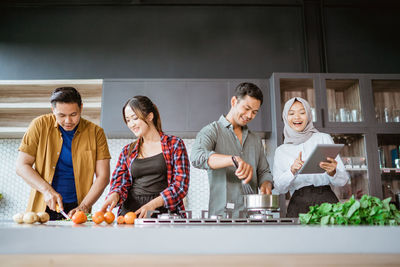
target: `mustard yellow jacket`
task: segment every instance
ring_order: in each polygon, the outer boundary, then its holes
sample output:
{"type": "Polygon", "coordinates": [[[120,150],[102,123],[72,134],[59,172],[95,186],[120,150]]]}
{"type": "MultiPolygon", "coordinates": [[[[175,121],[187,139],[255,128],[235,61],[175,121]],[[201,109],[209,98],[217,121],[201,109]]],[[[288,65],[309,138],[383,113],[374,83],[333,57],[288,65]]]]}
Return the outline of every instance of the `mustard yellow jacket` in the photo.
{"type": "MultiPolygon", "coordinates": [[[[85,119],[81,118],[72,142],[71,149],[76,189],[78,204],[80,204],[92,186],[95,172],[96,160],[111,159],[106,138],[102,128],[95,124],[85,119]]],[[[45,181],[51,184],[62,147],[63,139],[54,115],[52,114],[46,114],[34,119],[31,123],[20,144],[19,150],[35,157],[34,168],[45,181]]],[[[27,208],[27,211],[32,211],[36,212],[45,211],[46,207],[43,194],[32,188],[27,208]]]]}

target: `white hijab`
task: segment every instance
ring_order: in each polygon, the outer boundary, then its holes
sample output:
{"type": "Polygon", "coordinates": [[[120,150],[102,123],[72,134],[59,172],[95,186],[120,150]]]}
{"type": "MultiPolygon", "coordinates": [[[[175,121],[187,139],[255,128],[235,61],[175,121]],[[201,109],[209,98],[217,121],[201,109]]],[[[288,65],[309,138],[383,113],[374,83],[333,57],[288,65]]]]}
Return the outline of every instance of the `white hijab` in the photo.
{"type": "Polygon", "coordinates": [[[307,101],[299,97],[294,97],[286,102],[283,111],[282,116],[284,123],[284,143],[287,144],[295,144],[295,145],[303,143],[311,137],[313,133],[320,132],[313,126],[311,108],[307,101]],[[295,101],[301,102],[306,112],[307,118],[308,120],[306,126],[302,132],[298,132],[293,129],[289,126],[287,116],[288,118],[288,113],[291,107],[295,101]]]}

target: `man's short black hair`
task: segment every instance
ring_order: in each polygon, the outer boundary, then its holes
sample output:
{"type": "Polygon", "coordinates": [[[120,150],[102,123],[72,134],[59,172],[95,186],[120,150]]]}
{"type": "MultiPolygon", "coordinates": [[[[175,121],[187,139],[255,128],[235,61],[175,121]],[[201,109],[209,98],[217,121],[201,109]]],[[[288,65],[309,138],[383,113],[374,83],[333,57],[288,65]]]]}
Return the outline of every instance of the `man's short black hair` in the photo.
{"type": "Polygon", "coordinates": [[[81,94],[73,87],[59,87],[61,88],[56,88],[53,92],[50,98],[50,101],[53,107],[55,107],[57,102],[64,103],[76,103],[80,109],[82,105],[81,94]]]}
{"type": "Polygon", "coordinates": [[[244,83],[240,83],[236,88],[235,93],[236,98],[239,100],[243,98],[247,95],[251,97],[255,98],[261,102],[260,105],[263,103],[263,94],[260,88],[256,85],[252,83],[246,82],[242,82],[244,83]]]}

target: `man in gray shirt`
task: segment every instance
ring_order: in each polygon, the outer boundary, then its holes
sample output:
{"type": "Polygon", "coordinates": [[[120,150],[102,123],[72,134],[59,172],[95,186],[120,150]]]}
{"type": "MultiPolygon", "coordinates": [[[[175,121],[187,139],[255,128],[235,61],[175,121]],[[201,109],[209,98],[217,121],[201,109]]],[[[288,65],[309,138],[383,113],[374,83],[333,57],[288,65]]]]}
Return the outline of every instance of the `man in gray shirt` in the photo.
{"type": "Polygon", "coordinates": [[[223,215],[227,203],[233,203],[235,206],[234,217],[238,217],[239,211],[244,209],[243,193],[242,186],[242,180],[251,185],[253,191],[257,193],[259,187],[262,194],[271,194],[272,186],[272,176],[264,152],[264,148],[260,137],[251,132],[248,128],[247,125],[257,114],[263,101],[263,95],[261,90],[255,85],[251,83],[240,83],[235,90],[235,94],[231,99],[231,108],[229,112],[226,116],[221,116],[218,121],[215,121],[204,127],[198,134],[191,151],[191,162],[194,167],[208,170],[208,174],[210,189],[209,215],[223,215]],[[233,161],[233,157],[238,161],[238,168],[236,169],[233,161]]]}

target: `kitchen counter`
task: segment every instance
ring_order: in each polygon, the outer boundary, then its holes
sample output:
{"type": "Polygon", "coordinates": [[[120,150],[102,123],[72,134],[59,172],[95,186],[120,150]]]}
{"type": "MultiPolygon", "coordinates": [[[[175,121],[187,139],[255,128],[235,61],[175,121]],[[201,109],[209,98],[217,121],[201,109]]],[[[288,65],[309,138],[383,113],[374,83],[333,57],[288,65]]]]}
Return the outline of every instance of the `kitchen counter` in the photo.
{"type": "Polygon", "coordinates": [[[358,226],[332,226],[270,225],[209,225],[205,226],[183,225],[136,226],[132,225],[108,225],[104,224],[96,225],[91,222],[80,225],[75,225],[71,222],[60,221],[47,223],[42,225],[17,224],[10,221],[1,221],[0,226],[0,254],[150,254],[293,254],[305,254],[309,253],[318,254],[364,254],[368,253],[385,254],[400,254],[398,243],[400,235],[400,227],[358,226]]]}

